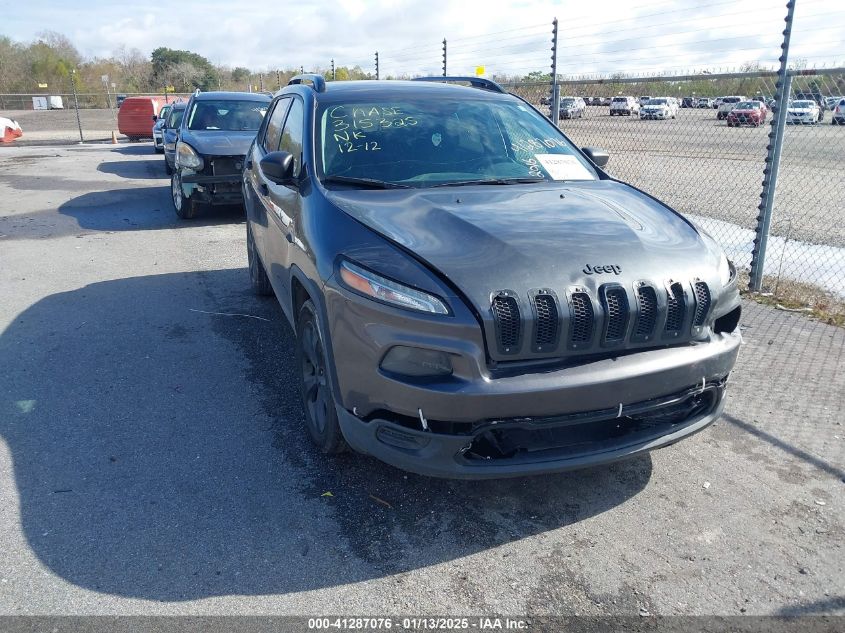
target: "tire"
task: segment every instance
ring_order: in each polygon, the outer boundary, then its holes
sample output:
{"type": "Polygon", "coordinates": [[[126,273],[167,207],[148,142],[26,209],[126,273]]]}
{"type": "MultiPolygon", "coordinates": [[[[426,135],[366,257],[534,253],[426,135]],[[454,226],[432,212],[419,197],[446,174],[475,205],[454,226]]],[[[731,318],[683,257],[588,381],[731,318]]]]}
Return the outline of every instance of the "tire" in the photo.
{"type": "Polygon", "coordinates": [[[171,199],[177,216],[181,219],[192,219],[196,217],[199,209],[199,204],[189,196],[185,197],[182,187],[180,171],[176,170],[171,174],[171,199]]]}
{"type": "Polygon", "coordinates": [[[157,154],[163,154],[164,150],[163,147],[161,148],[154,146],[154,152],[157,154]]]}
{"type": "Polygon", "coordinates": [[[165,171],[167,175],[172,176],[173,174],[173,170],[169,163],[168,163],[166,159],[164,162],[165,166],[165,171]]]}
{"type": "Polygon", "coordinates": [[[270,296],[274,292],[264,266],[257,252],[251,227],[249,220],[246,221],[247,241],[248,267],[252,288],[256,295],[263,296],[270,296]]]}
{"type": "Polygon", "coordinates": [[[297,320],[297,333],[296,360],[300,378],[300,386],[306,426],[313,443],[325,454],[335,454],[343,452],[348,448],[339,425],[331,388],[331,372],[328,367],[321,331],[314,304],[311,300],[306,300],[301,308],[297,320]]]}

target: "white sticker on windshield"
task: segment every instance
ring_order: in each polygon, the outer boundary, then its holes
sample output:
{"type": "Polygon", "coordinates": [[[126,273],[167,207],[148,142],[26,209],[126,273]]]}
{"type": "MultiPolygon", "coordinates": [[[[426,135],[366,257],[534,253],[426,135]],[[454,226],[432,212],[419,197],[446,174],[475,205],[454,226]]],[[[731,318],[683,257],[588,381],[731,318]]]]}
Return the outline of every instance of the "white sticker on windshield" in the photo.
{"type": "Polygon", "coordinates": [[[590,172],[575,156],[558,154],[535,154],[535,157],[553,180],[593,180],[594,176],[590,172]]]}

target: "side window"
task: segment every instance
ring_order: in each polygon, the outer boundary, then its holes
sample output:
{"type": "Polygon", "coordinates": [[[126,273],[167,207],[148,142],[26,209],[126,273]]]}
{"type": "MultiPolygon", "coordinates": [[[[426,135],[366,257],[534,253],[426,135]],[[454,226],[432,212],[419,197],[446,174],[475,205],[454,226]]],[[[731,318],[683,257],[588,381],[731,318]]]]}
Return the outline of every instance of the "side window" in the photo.
{"type": "Polygon", "coordinates": [[[294,99],[289,111],[283,132],[281,137],[280,150],[288,152],[292,154],[294,158],[294,165],[293,172],[295,176],[299,175],[302,159],[302,148],[304,128],[304,109],[301,101],[294,99]]]}
{"type": "Polygon", "coordinates": [[[267,152],[277,151],[279,147],[279,143],[281,136],[282,125],[287,111],[292,99],[281,99],[276,105],[268,121],[265,134],[262,143],[263,148],[267,152]]]}
{"type": "Polygon", "coordinates": [[[166,127],[171,128],[178,128],[180,124],[182,117],[184,113],[184,108],[179,110],[173,110],[171,111],[166,124],[166,127]]]}

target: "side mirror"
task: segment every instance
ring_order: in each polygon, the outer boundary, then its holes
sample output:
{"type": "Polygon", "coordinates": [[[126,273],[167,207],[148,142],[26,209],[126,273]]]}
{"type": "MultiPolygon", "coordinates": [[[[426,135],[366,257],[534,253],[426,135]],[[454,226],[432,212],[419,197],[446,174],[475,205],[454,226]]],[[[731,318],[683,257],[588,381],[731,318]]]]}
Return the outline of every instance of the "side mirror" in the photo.
{"type": "Polygon", "coordinates": [[[262,174],[273,182],[280,185],[295,185],[295,180],[293,175],[294,161],[293,155],[287,152],[279,151],[269,153],[261,159],[259,163],[262,174]]]}
{"type": "Polygon", "coordinates": [[[152,120],[155,122],[157,122],[158,118],[158,116],[156,115],[152,115],[152,120]]]}
{"type": "Polygon", "coordinates": [[[608,152],[604,149],[591,147],[585,147],[581,149],[594,164],[600,167],[604,167],[608,162],[610,157],[608,152]]]}

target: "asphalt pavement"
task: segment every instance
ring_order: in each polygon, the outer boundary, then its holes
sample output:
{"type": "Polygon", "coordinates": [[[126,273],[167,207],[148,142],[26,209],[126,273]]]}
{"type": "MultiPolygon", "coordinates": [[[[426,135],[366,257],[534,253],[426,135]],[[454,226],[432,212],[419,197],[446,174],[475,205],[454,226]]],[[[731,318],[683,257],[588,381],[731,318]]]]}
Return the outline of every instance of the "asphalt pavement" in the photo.
{"type": "Polygon", "coordinates": [[[215,210],[192,222],[179,221],[172,210],[162,160],[147,144],[0,148],[0,610],[1,614],[410,614],[755,615],[844,614],[845,432],[845,331],[790,313],[745,303],[744,348],[730,386],[726,416],[710,429],[670,448],[612,466],[553,476],[482,482],[441,481],[407,474],[357,454],[324,458],[308,444],[296,389],[292,334],[274,300],[255,297],[249,290],[242,211],[236,208],[215,210]]]}

